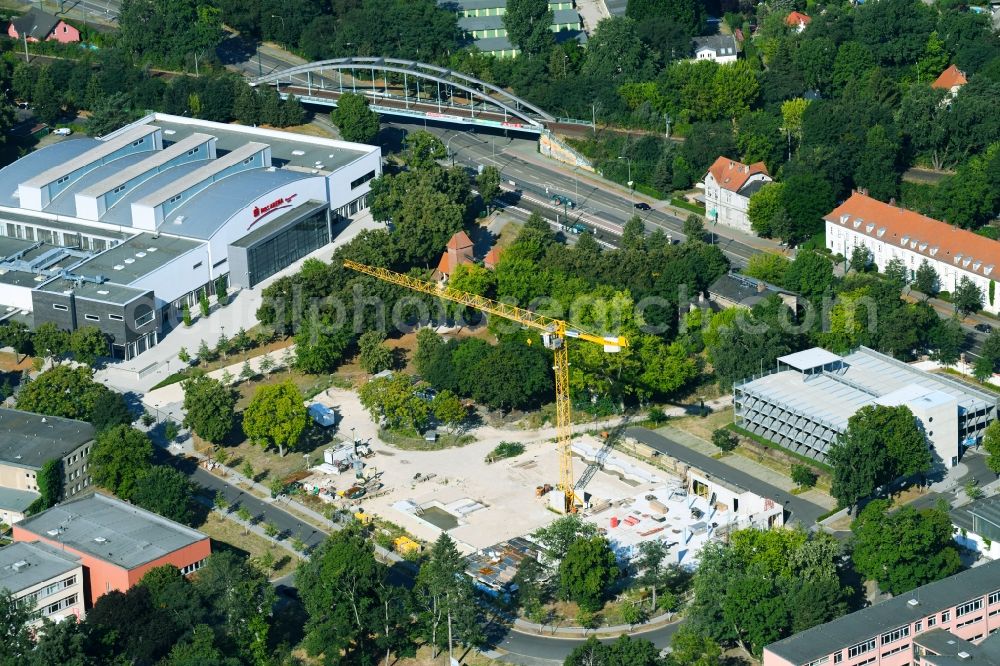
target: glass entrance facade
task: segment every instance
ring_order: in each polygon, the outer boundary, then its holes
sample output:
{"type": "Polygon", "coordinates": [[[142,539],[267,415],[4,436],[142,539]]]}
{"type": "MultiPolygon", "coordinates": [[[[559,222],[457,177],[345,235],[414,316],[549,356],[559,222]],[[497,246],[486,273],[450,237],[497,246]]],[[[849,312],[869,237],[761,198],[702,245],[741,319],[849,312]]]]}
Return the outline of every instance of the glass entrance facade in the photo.
{"type": "Polygon", "coordinates": [[[305,217],[263,240],[246,248],[248,286],[252,287],[315,250],[327,244],[331,241],[327,209],[323,208],[305,217]]]}

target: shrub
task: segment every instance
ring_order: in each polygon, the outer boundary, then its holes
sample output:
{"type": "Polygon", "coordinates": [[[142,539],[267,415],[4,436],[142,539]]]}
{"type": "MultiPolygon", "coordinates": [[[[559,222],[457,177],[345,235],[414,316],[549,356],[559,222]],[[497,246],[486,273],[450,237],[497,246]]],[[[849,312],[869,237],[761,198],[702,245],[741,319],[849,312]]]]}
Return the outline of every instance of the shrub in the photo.
{"type": "Polygon", "coordinates": [[[735,434],[726,428],[722,427],[715,430],[712,434],[712,443],[722,451],[732,451],[738,444],[738,439],[735,434]]]}
{"type": "Polygon", "coordinates": [[[794,482],[801,487],[806,488],[810,488],[814,486],[818,478],[817,474],[809,467],[802,464],[794,464],[791,470],[791,477],[794,482]]]}
{"type": "Polygon", "coordinates": [[[658,407],[651,407],[648,412],[648,419],[652,424],[657,425],[665,423],[668,418],[664,411],[658,407]]]}
{"type": "Polygon", "coordinates": [[[525,448],[523,444],[518,442],[513,442],[503,441],[495,447],[486,458],[486,462],[494,462],[502,459],[514,457],[524,452],[525,448]]]}

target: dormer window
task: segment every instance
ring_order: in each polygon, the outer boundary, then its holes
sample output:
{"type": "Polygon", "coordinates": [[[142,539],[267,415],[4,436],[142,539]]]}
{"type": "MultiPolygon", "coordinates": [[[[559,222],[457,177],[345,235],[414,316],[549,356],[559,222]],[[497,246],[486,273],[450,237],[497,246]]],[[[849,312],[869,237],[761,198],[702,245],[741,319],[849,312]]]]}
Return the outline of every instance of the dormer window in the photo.
{"type": "Polygon", "coordinates": [[[978,260],[973,263],[972,268],[977,271],[980,269],[981,265],[981,261],[978,260]]]}
{"type": "Polygon", "coordinates": [[[995,266],[992,264],[988,264],[990,265],[985,266],[983,270],[984,275],[989,276],[994,268],[995,266]]]}
{"type": "Polygon", "coordinates": [[[851,216],[848,214],[841,214],[840,219],[840,223],[842,224],[846,224],[851,216]]]}
{"type": "Polygon", "coordinates": [[[868,223],[865,228],[866,232],[867,233],[871,234],[875,227],[875,223],[868,223]]]}
{"type": "Polygon", "coordinates": [[[917,240],[912,240],[910,243],[910,248],[912,249],[916,249],[918,242],[917,240]]]}
{"type": "Polygon", "coordinates": [[[859,228],[863,221],[861,218],[855,218],[855,219],[853,223],[854,228],[859,228]]]}
{"type": "Polygon", "coordinates": [[[939,251],[939,247],[938,246],[934,246],[930,248],[930,252],[929,253],[931,257],[936,256],[937,252],[939,251]]]}
{"type": "Polygon", "coordinates": [[[877,232],[877,236],[880,238],[883,237],[886,232],[886,228],[884,227],[880,227],[877,232]]]}
{"type": "Polygon", "coordinates": [[[925,251],[927,247],[927,243],[925,242],[921,242],[918,247],[918,248],[921,252],[925,251]]]}
{"type": "Polygon", "coordinates": [[[957,253],[953,259],[954,264],[958,264],[961,260],[963,256],[963,254],[961,253],[957,253]]]}
{"type": "Polygon", "coordinates": [[[900,244],[904,246],[909,242],[910,238],[908,235],[904,235],[900,241],[900,244]]]}
{"type": "Polygon", "coordinates": [[[962,264],[963,268],[967,268],[969,266],[972,261],[972,257],[971,256],[967,256],[962,260],[962,264]]]}

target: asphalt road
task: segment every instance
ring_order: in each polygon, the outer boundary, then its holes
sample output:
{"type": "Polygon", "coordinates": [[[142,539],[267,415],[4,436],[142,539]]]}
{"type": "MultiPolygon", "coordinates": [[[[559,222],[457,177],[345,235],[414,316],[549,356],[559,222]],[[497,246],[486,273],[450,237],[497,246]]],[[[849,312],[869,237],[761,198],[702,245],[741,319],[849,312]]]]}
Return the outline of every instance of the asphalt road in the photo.
{"type": "Polygon", "coordinates": [[[225,482],[220,478],[186,460],[174,459],[172,463],[187,474],[192,481],[205,488],[212,494],[221,491],[234,512],[244,507],[260,522],[271,523],[288,539],[298,538],[309,547],[316,547],[327,537],[325,533],[290,514],[275,504],[264,501],[251,494],[225,482]]]}
{"type": "MultiPolygon", "coordinates": [[[[497,648],[507,653],[504,662],[526,666],[550,666],[561,665],[572,650],[586,641],[582,639],[563,639],[512,631],[496,644],[497,648]]],[[[641,638],[652,641],[658,648],[667,648],[681,623],[675,623],[657,629],[632,635],[633,638],[641,638]]],[[[616,638],[600,640],[605,643],[615,642],[616,638]]]]}
{"type": "MultiPolygon", "coordinates": [[[[567,169],[547,168],[520,158],[518,153],[526,150],[533,153],[536,141],[532,139],[504,136],[502,132],[495,133],[462,131],[428,122],[394,120],[383,124],[404,131],[424,129],[435,134],[445,142],[456,163],[475,169],[480,165],[498,167],[505,183],[514,182],[514,187],[522,192],[525,197],[546,205],[555,193],[575,201],[576,206],[566,211],[571,222],[579,220],[609,236],[618,235],[624,223],[638,213],[649,228],[661,228],[677,240],[683,240],[683,218],[660,210],[641,211],[634,208],[634,203],[643,199],[628,197],[609,187],[600,187],[591,181],[592,175],[584,173],[584,177],[567,169]]],[[[709,228],[710,239],[718,245],[735,266],[744,266],[749,258],[760,250],[719,234],[709,228]]]]}

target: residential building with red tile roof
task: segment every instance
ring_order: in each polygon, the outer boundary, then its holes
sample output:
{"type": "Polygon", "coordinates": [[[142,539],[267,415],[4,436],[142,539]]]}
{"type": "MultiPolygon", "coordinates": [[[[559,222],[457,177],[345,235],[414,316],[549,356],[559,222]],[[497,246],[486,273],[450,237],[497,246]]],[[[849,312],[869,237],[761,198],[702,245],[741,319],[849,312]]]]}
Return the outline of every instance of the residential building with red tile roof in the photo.
{"type": "Polygon", "coordinates": [[[710,221],[741,230],[748,233],[752,233],[747,213],[750,197],[765,184],[772,181],[765,164],[760,162],[749,165],[721,156],[711,166],[704,179],[706,212],[710,221]]]}
{"type": "Polygon", "coordinates": [[[943,71],[931,85],[932,88],[941,89],[949,91],[953,96],[957,94],[958,90],[967,83],[967,79],[964,73],[953,64],[943,71]]]}
{"type": "Polygon", "coordinates": [[[786,18],[786,25],[795,29],[799,34],[808,26],[811,21],[811,17],[803,13],[796,11],[792,11],[786,18]]]}
{"type": "Polygon", "coordinates": [[[889,203],[877,200],[861,192],[854,192],[847,200],[824,217],[826,229],[826,244],[831,251],[849,257],[856,246],[868,247],[874,263],[882,272],[890,260],[898,258],[903,261],[912,279],[922,262],[928,262],[937,272],[941,291],[953,292],[963,277],[967,277],[977,285],[984,295],[983,309],[992,313],[1000,312],[1000,301],[989,303],[989,285],[1000,275],[1000,243],[982,236],[889,203]]]}

